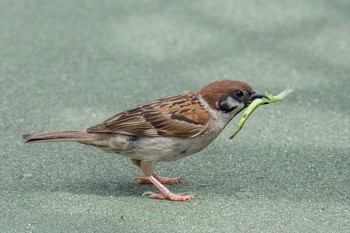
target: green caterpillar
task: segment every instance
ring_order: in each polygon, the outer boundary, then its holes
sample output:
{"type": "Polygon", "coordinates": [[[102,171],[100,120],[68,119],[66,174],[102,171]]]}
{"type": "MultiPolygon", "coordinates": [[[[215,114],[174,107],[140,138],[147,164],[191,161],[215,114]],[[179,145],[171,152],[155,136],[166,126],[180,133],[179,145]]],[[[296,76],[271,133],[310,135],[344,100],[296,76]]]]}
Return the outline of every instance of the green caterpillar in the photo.
{"type": "Polygon", "coordinates": [[[257,109],[260,105],[267,104],[268,104],[279,101],[283,99],[288,95],[294,91],[294,90],[293,86],[289,86],[283,91],[279,94],[275,96],[272,95],[267,93],[267,91],[265,91],[265,95],[270,99],[265,98],[259,99],[255,99],[247,108],[244,112],[238,123],[236,127],[236,131],[234,133],[229,139],[231,139],[237,135],[238,133],[242,128],[246,121],[255,109],[257,109]]]}

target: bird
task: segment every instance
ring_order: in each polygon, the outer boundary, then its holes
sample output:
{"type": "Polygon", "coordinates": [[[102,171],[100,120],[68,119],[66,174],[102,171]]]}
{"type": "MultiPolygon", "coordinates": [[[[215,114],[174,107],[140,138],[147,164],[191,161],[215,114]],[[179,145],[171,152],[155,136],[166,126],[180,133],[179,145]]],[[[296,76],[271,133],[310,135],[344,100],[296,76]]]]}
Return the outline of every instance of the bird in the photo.
{"type": "Polygon", "coordinates": [[[76,142],[96,147],[108,152],[116,153],[130,158],[132,163],[142,171],[144,177],[135,177],[136,181],[141,184],[153,184],[158,189],[159,193],[148,191],[143,194],[154,199],[164,199],[172,201],[189,201],[199,196],[182,193],[173,194],[164,184],[182,183],[185,179],[178,177],[163,177],[154,172],[153,166],[158,162],[174,161],[196,153],[207,147],[223,130],[228,123],[254,100],[260,98],[269,98],[260,92],[255,90],[248,84],[242,81],[225,79],[212,82],[195,92],[188,92],[183,94],[157,99],[147,104],[142,104],[119,113],[107,119],[101,123],[84,130],[50,132],[31,134],[24,134],[23,138],[26,143],[43,142],[76,142]]]}

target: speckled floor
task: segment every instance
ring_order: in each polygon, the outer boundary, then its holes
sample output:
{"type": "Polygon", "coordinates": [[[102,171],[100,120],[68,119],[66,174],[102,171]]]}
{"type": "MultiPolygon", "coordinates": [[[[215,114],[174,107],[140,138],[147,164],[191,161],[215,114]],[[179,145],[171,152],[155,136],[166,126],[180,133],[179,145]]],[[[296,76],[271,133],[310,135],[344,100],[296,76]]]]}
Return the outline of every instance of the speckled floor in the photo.
{"type": "Polygon", "coordinates": [[[350,228],[350,121],[349,117],[350,27],[350,3],[346,1],[211,1],[45,1],[8,1],[0,0],[0,148],[0,232],[348,232],[350,228]],[[195,91],[211,81],[223,78],[244,80],[259,90],[278,93],[289,84],[294,84],[295,92],[283,101],[257,110],[234,140],[227,139],[235,130],[236,118],[208,148],[195,155],[176,162],[157,164],[159,174],[186,177],[187,183],[168,186],[172,191],[198,194],[200,198],[184,203],[152,200],[140,195],[156,188],[133,183],[132,178],[141,174],[126,158],[75,143],[23,144],[21,134],[54,130],[85,129],[125,109],[160,97],[178,94],[188,90],[195,91]]]}

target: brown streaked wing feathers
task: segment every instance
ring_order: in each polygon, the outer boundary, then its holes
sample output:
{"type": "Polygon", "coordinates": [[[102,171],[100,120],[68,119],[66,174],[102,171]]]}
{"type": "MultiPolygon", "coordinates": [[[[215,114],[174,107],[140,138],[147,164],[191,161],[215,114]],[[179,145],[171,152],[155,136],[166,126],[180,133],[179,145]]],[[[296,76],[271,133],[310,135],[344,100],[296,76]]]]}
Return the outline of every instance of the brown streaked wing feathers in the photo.
{"type": "Polygon", "coordinates": [[[141,105],[132,109],[122,112],[108,119],[102,123],[87,129],[87,132],[91,132],[96,133],[100,132],[107,133],[116,133],[128,135],[147,136],[171,136],[187,138],[194,137],[202,133],[207,129],[210,118],[208,113],[201,105],[199,101],[194,94],[185,94],[156,100],[149,104],[145,105],[141,105]]]}

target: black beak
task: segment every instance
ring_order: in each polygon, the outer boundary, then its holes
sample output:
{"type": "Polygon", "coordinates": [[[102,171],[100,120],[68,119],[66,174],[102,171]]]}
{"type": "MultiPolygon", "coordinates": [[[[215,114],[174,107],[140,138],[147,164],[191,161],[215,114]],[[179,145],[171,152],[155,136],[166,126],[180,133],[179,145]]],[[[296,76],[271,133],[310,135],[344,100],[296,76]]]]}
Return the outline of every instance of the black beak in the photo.
{"type": "Polygon", "coordinates": [[[269,99],[267,96],[258,91],[254,91],[252,95],[251,95],[249,99],[253,100],[258,99],[265,98],[269,99]]]}
{"type": "Polygon", "coordinates": [[[247,102],[249,105],[253,100],[258,99],[265,98],[269,99],[267,96],[258,91],[253,90],[255,91],[248,97],[247,102]]]}

